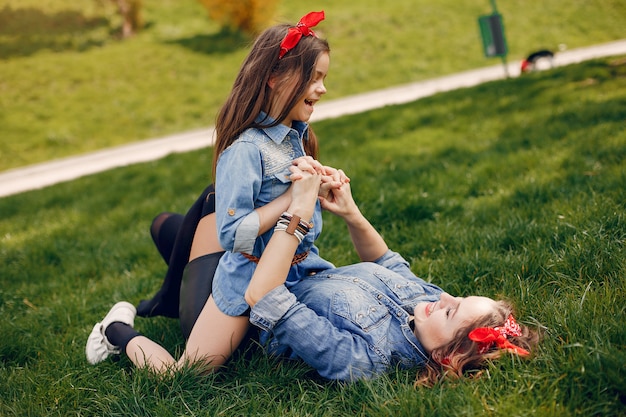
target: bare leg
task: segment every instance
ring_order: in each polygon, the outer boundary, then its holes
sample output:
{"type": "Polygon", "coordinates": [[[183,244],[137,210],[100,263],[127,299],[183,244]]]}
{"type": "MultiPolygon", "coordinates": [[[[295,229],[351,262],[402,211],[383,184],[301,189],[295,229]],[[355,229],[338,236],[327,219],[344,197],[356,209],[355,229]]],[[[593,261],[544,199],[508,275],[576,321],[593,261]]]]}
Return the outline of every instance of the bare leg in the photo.
{"type": "Polygon", "coordinates": [[[181,358],[182,364],[186,361],[193,362],[202,359],[210,363],[211,368],[223,365],[237,348],[246,334],[249,326],[249,319],[245,316],[229,316],[221,312],[217,307],[212,297],[209,297],[207,302],[196,322],[191,333],[184,353],[181,358]]]}
{"type": "Polygon", "coordinates": [[[147,367],[157,373],[164,373],[168,371],[180,369],[182,366],[201,363],[205,367],[207,372],[212,372],[225,363],[235,350],[245,335],[249,325],[247,317],[234,317],[226,315],[219,310],[210,296],[193,328],[184,353],[177,362],[164,348],[153,341],[143,336],[134,337],[128,344],[126,348],[126,354],[137,367],[147,367]]]}
{"type": "Polygon", "coordinates": [[[203,217],[198,223],[196,231],[194,235],[190,252],[189,261],[191,261],[197,257],[218,252],[223,252],[224,250],[220,245],[217,235],[216,216],[213,212],[203,217]]]}
{"type": "Polygon", "coordinates": [[[148,367],[157,373],[163,373],[169,370],[173,370],[176,362],[167,350],[160,345],[144,336],[140,335],[130,340],[125,351],[130,360],[139,368],[148,367]]]}

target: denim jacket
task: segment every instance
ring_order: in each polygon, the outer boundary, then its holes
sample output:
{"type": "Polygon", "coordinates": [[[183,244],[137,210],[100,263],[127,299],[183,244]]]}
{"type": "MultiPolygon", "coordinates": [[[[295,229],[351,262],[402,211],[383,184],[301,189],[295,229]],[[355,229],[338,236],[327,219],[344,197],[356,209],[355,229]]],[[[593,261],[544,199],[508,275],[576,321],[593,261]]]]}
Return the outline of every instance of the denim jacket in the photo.
{"type": "MultiPolygon", "coordinates": [[[[221,311],[229,315],[241,315],[248,307],[243,297],[256,265],[244,257],[240,252],[260,257],[272,234],[273,228],[258,237],[260,225],[255,209],[265,205],[287,191],[291,183],[289,167],[294,159],[305,155],[303,143],[308,133],[308,125],[303,122],[294,122],[293,129],[281,124],[267,128],[250,128],[243,132],[219,157],[216,172],[216,218],[218,235],[221,245],[226,251],[216,271],[213,283],[213,298],[221,311]]],[[[320,257],[318,249],[313,245],[322,230],[321,208],[318,202],[311,222],[314,226],[297,249],[297,253],[310,252],[305,260],[292,267],[287,280],[288,286],[315,271],[333,268],[332,264],[320,257]]],[[[263,113],[257,118],[257,122],[270,121],[263,113]]]]}
{"type": "Polygon", "coordinates": [[[404,369],[412,368],[422,364],[427,360],[427,355],[409,326],[409,317],[417,303],[435,301],[439,299],[442,289],[415,276],[411,271],[407,262],[397,253],[389,251],[374,263],[361,263],[320,272],[293,285],[289,290],[284,286],[277,287],[260,300],[251,310],[250,321],[262,330],[261,339],[270,354],[299,358],[317,370],[320,375],[328,379],[349,380],[373,377],[397,367],[404,369]]]}

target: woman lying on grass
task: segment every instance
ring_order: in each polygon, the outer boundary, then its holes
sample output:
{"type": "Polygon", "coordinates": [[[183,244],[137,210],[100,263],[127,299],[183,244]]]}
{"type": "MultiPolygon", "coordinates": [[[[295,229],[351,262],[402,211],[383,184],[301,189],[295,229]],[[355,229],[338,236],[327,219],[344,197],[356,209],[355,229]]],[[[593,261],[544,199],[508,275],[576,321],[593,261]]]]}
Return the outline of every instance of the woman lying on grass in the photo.
{"type": "MultiPolygon", "coordinates": [[[[417,277],[411,272],[408,263],[397,253],[390,251],[382,238],[362,214],[353,200],[349,183],[338,189],[320,191],[321,175],[305,160],[301,159],[292,169],[291,201],[285,221],[279,223],[259,262],[245,295],[250,308],[250,322],[261,329],[260,340],[270,354],[300,358],[327,379],[350,380],[373,377],[398,367],[405,369],[423,367],[418,382],[433,383],[444,374],[461,376],[468,371],[479,369],[488,360],[498,359],[505,351],[525,357],[537,341],[537,333],[515,322],[509,303],[479,296],[453,297],[440,288],[417,277]],[[285,279],[302,234],[307,230],[301,219],[311,218],[318,197],[325,209],[343,218],[347,225],[356,250],[363,263],[317,272],[287,289],[285,279]]],[[[90,337],[87,346],[87,357],[93,364],[103,360],[110,354],[124,351],[135,365],[149,367],[160,373],[190,363],[206,364],[210,368],[211,358],[190,350],[177,362],[161,347],[132,329],[136,309],[128,303],[118,303],[95,329],[99,329],[100,340],[90,337]],[[100,352],[95,361],[94,352],[100,352]]],[[[195,290],[184,282],[180,295],[181,313],[186,301],[208,296],[206,283],[196,279],[195,290]]],[[[198,325],[203,318],[200,313],[191,319],[198,325]]]]}

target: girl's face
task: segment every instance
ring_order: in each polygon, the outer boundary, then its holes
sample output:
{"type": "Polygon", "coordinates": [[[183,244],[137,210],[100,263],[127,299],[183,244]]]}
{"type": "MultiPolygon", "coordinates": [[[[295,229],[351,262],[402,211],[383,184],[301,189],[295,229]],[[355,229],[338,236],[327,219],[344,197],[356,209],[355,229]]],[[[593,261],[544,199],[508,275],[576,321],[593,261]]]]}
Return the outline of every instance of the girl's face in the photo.
{"type": "MultiPolygon", "coordinates": [[[[316,62],[315,69],[315,74],[313,79],[309,85],[306,92],[291,110],[286,118],[282,123],[290,127],[293,121],[297,121],[308,122],[314,110],[314,105],[320,100],[322,95],[326,93],[324,82],[329,70],[330,58],[328,53],[325,52],[320,54],[316,62]]],[[[287,94],[278,94],[277,102],[274,108],[283,108],[284,103],[280,102],[285,100],[287,94]]],[[[295,84],[295,80],[290,84],[295,84]]],[[[289,88],[289,83],[286,87],[289,88]]],[[[291,85],[292,89],[295,86],[291,85]]]]}
{"type": "Polygon", "coordinates": [[[497,309],[497,303],[490,298],[474,296],[466,297],[454,297],[446,293],[442,293],[439,302],[419,303],[414,307],[414,333],[426,351],[430,353],[435,349],[443,346],[452,341],[457,331],[487,315],[494,314],[497,309]]]}

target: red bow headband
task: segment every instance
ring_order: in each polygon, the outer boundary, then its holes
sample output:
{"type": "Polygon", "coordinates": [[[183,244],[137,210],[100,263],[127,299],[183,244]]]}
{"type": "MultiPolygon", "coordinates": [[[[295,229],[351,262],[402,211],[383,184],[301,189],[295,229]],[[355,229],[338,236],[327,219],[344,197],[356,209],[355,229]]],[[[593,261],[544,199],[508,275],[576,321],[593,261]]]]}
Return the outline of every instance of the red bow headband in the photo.
{"type": "Polygon", "coordinates": [[[509,336],[522,336],[521,328],[512,315],[509,315],[503,326],[497,326],[492,328],[488,327],[477,328],[471,331],[468,336],[470,340],[475,341],[478,345],[478,353],[483,354],[489,351],[494,344],[500,349],[505,349],[521,356],[525,356],[529,355],[529,352],[509,342],[507,338],[509,336]]]}
{"type": "Polygon", "coordinates": [[[289,28],[288,32],[280,44],[281,47],[279,55],[280,60],[287,52],[295,47],[303,36],[316,36],[315,32],[310,27],[314,27],[325,18],[324,11],[318,12],[311,12],[301,18],[297,25],[294,27],[289,28]]]}

